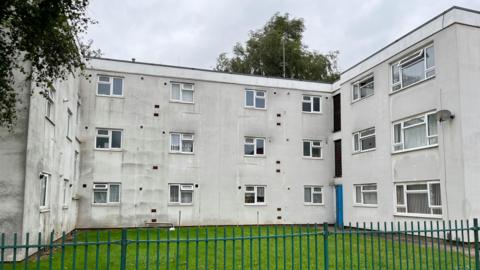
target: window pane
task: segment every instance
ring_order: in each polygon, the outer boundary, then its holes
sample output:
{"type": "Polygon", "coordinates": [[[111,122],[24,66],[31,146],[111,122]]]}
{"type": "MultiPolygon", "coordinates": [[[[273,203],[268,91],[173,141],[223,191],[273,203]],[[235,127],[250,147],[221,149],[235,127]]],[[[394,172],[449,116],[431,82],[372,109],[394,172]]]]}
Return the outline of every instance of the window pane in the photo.
{"type": "Polygon", "coordinates": [[[375,185],[365,185],[364,187],[363,185],[363,190],[368,191],[377,190],[377,186],[375,185]]]}
{"type": "Polygon", "coordinates": [[[317,147],[313,147],[315,148],[312,148],[312,157],[321,157],[321,148],[317,147]]]}
{"type": "Polygon", "coordinates": [[[265,202],[265,187],[257,187],[257,201],[258,203],[262,203],[265,202]]]}
{"type": "Polygon", "coordinates": [[[256,96],[259,97],[264,97],[265,96],[265,92],[261,91],[256,91],[256,96]]]}
{"type": "Polygon", "coordinates": [[[173,83],[172,86],[172,90],[171,88],[172,93],[171,94],[172,100],[180,100],[180,84],[173,83]]]}
{"type": "Polygon", "coordinates": [[[430,184],[430,205],[435,206],[441,206],[441,199],[440,184],[438,183],[434,183],[436,184],[430,184]]]}
{"type": "Polygon", "coordinates": [[[107,203],[107,191],[94,191],[94,203],[107,203]]]}
{"type": "Polygon", "coordinates": [[[180,134],[171,134],[171,151],[180,151],[180,134]]]}
{"type": "Polygon", "coordinates": [[[120,131],[112,131],[112,148],[121,148],[121,138],[122,132],[120,131]]]}
{"type": "Polygon", "coordinates": [[[401,124],[395,124],[394,127],[394,142],[396,143],[400,143],[401,141],[401,124]]]}
{"type": "Polygon", "coordinates": [[[320,98],[318,97],[314,97],[313,100],[313,111],[316,112],[320,112],[320,98]]]}
{"type": "Polygon", "coordinates": [[[264,140],[262,139],[256,139],[256,154],[259,155],[263,155],[264,153],[264,140]]]}
{"type": "Polygon", "coordinates": [[[47,176],[43,175],[43,178],[41,180],[41,189],[40,202],[40,206],[46,206],[46,202],[47,184],[47,176]]]}
{"type": "Polygon", "coordinates": [[[361,197],[362,193],[361,190],[361,186],[355,186],[356,192],[356,197],[355,195],[356,201],[356,203],[361,203],[362,201],[361,197]]]}
{"type": "Polygon", "coordinates": [[[254,107],[259,108],[265,108],[265,99],[263,98],[255,98],[256,106],[254,107]]]}
{"type": "Polygon", "coordinates": [[[110,185],[110,195],[109,202],[120,202],[119,198],[120,194],[120,186],[118,185],[110,185]]]}
{"type": "Polygon", "coordinates": [[[170,202],[179,202],[179,186],[177,185],[171,185],[170,188],[170,202]]]}
{"type": "Polygon", "coordinates": [[[308,157],[310,157],[310,151],[311,147],[310,146],[310,142],[308,141],[304,141],[303,144],[303,156],[308,157]]]}
{"type": "Polygon", "coordinates": [[[193,91],[187,90],[182,90],[182,100],[186,102],[193,102],[193,91]]]}
{"type": "Polygon", "coordinates": [[[311,187],[305,187],[304,190],[304,201],[305,203],[309,203],[312,202],[311,193],[311,187]]]}
{"type": "Polygon", "coordinates": [[[109,142],[109,137],[97,137],[96,140],[96,148],[99,148],[104,149],[104,148],[108,149],[110,147],[109,142]]]}
{"type": "Polygon", "coordinates": [[[429,136],[436,135],[438,134],[437,127],[437,119],[436,114],[431,114],[427,116],[428,120],[428,134],[429,136]]]}
{"type": "Polygon", "coordinates": [[[402,68],[402,86],[404,87],[408,86],[425,78],[424,69],[424,63],[422,58],[421,60],[411,65],[402,68]]]}
{"type": "Polygon", "coordinates": [[[110,77],[106,76],[99,76],[99,81],[104,82],[109,82],[110,81],[110,77]]]}
{"type": "Polygon", "coordinates": [[[313,196],[313,203],[322,203],[322,194],[320,193],[314,193],[313,196]]]}
{"type": "Polygon", "coordinates": [[[360,132],[360,136],[363,137],[374,134],[375,133],[375,129],[373,128],[360,132]]]}
{"type": "Polygon", "coordinates": [[[110,84],[100,83],[98,83],[97,86],[97,94],[102,95],[110,95],[110,84]]]}
{"type": "Polygon", "coordinates": [[[430,209],[428,205],[428,198],[427,193],[407,193],[407,212],[409,213],[430,214],[430,209]]]}
{"type": "Polygon", "coordinates": [[[254,106],[254,92],[252,91],[246,91],[246,106],[254,106]]]}
{"type": "Polygon", "coordinates": [[[193,152],[193,141],[191,140],[182,140],[182,152],[193,152]]]}
{"type": "Polygon", "coordinates": [[[97,134],[102,135],[108,135],[108,130],[100,129],[98,131],[97,129],[97,134]]]}
{"type": "Polygon", "coordinates": [[[123,79],[121,78],[113,78],[113,95],[117,95],[121,96],[123,93],[123,79]]]}
{"type": "Polygon", "coordinates": [[[397,64],[396,65],[392,65],[392,82],[395,83],[399,82],[400,80],[399,72],[399,68],[397,64]]]}
{"type": "Polygon", "coordinates": [[[247,186],[246,189],[246,191],[253,191],[256,189],[252,186],[247,186]]]}
{"type": "Polygon", "coordinates": [[[406,129],[404,129],[404,141],[405,149],[407,149],[424,146],[427,145],[426,134],[426,126],[424,125],[421,125],[413,127],[406,129]]]}
{"type": "Polygon", "coordinates": [[[253,144],[255,140],[254,138],[245,138],[245,143],[248,143],[253,144]]]}
{"type": "Polygon", "coordinates": [[[435,65],[434,60],[435,57],[434,52],[434,48],[433,46],[425,49],[426,59],[426,65],[427,69],[433,67],[435,65]]]}
{"type": "Polygon", "coordinates": [[[302,111],[305,112],[311,112],[311,103],[309,102],[303,102],[302,105],[302,111]]]}
{"type": "Polygon", "coordinates": [[[353,87],[353,92],[352,90],[353,96],[353,100],[357,100],[359,97],[359,85],[357,84],[356,83],[353,87]]]}
{"type": "Polygon", "coordinates": [[[245,203],[255,203],[255,194],[253,193],[247,192],[249,193],[245,193],[245,203]]]}
{"type": "Polygon", "coordinates": [[[413,190],[422,190],[427,191],[427,184],[409,184],[411,185],[407,185],[407,189],[408,191],[413,190]]]}
{"type": "Polygon", "coordinates": [[[414,118],[404,122],[404,126],[405,128],[409,127],[413,125],[424,123],[424,118],[423,116],[421,117],[414,118]]]}
{"type": "Polygon", "coordinates": [[[193,192],[191,191],[182,191],[181,194],[181,203],[186,203],[188,204],[192,203],[193,197],[193,192]]]}
{"type": "Polygon", "coordinates": [[[377,192],[366,192],[364,193],[363,194],[364,204],[377,204],[377,192]]]}
{"type": "Polygon", "coordinates": [[[396,186],[396,196],[397,204],[399,205],[403,205],[405,204],[404,195],[404,187],[403,185],[400,185],[396,186]]]}
{"type": "Polygon", "coordinates": [[[247,155],[254,155],[255,146],[250,144],[245,144],[244,147],[244,154],[247,155]]]}
{"type": "Polygon", "coordinates": [[[369,137],[365,139],[362,139],[361,142],[361,149],[363,150],[374,149],[376,147],[376,143],[375,136],[371,136],[373,137],[369,137]]]}
{"type": "Polygon", "coordinates": [[[354,151],[358,151],[360,150],[359,147],[359,134],[357,133],[355,134],[354,135],[354,151]]]}

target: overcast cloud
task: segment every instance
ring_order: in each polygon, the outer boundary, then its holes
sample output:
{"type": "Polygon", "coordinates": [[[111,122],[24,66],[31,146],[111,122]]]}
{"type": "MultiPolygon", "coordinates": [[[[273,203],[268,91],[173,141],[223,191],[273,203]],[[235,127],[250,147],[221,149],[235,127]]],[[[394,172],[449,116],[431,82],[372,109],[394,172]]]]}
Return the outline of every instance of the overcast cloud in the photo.
{"type": "Polygon", "coordinates": [[[98,0],[91,0],[89,15],[100,23],[90,27],[87,38],[94,40],[94,46],[101,49],[108,58],[128,59],[135,58],[140,61],[211,69],[215,66],[217,56],[222,52],[231,52],[233,45],[237,42],[244,42],[247,38],[250,30],[261,28],[275,12],[288,13],[295,17],[300,17],[305,20],[306,30],[304,34],[304,42],[311,49],[323,52],[334,50],[340,50],[339,65],[342,70],[347,68],[404,34],[454,5],[480,10],[480,0],[460,0],[456,1],[438,0],[417,1],[413,0],[288,0],[147,0],[116,0],[112,1],[98,0]]]}

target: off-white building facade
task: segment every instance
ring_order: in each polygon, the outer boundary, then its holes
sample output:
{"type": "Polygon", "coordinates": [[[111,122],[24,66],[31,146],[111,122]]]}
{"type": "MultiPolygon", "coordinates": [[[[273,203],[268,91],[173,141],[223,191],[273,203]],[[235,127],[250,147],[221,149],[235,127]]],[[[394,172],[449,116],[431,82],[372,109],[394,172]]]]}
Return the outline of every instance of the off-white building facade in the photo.
{"type": "Polygon", "coordinates": [[[338,223],[396,220],[469,219],[480,215],[479,190],[480,154],[478,141],[480,112],[476,105],[480,97],[480,12],[453,7],[342,73],[340,80],[332,84],[226,73],[195,69],[109,59],[90,59],[86,75],[58,83],[53,92],[35,88],[27,84],[17,85],[23,102],[19,106],[19,123],[13,133],[1,130],[2,171],[7,172],[0,177],[2,211],[0,229],[5,232],[67,231],[77,228],[94,228],[172,224],[177,225],[338,223]]]}

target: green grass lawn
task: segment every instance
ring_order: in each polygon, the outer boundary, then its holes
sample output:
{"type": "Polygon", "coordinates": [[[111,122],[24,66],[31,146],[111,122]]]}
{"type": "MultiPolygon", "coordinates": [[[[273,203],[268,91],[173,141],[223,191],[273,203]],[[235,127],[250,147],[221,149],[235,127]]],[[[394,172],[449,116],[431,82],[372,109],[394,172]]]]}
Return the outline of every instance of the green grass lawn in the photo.
{"type": "MultiPolygon", "coordinates": [[[[129,244],[127,250],[126,269],[324,269],[324,238],[320,231],[317,235],[311,226],[307,235],[307,227],[245,226],[247,227],[218,227],[182,228],[172,231],[165,229],[132,229],[128,231],[129,244]]],[[[416,269],[474,269],[474,256],[470,249],[460,243],[452,246],[442,240],[427,241],[411,236],[398,236],[386,235],[364,235],[361,230],[357,236],[354,229],[351,234],[347,230],[345,234],[330,234],[328,238],[328,263],[331,269],[388,269],[416,269]]],[[[70,269],[119,269],[121,254],[119,242],[121,238],[121,230],[109,231],[78,231],[76,235],[77,247],[68,246],[62,251],[61,247],[55,248],[54,252],[41,254],[40,259],[35,255],[28,260],[19,263],[0,265],[0,270],[21,269],[51,269],[70,269]],[[91,244],[83,245],[86,241],[91,244]],[[112,244],[108,245],[109,238],[112,244]]],[[[67,242],[71,243],[75,240],[69,235],[67,242]]]]}

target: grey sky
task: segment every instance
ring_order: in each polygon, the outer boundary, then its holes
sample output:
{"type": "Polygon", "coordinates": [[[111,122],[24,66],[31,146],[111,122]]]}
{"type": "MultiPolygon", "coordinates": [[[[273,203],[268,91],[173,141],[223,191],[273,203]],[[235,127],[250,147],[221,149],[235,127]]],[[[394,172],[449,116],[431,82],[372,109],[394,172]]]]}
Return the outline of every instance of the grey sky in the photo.
{"type": "Polygon", "coordinates": [[[213,68],[220,52],[231,52],[233,45],[238,41],[243,42],[248,38],[249,30],[261,28],[275,12],[289,13],[294,17],[304,18],[306,27],[304,42],[309,48],[322,52],[333,50],[340,50],[339,65],[342,70],[356,63],[380,48],[445,10],[454,5],[480,10],[480,0],[426,0],[422,1],[408,0],[233,0],[116,0],[112,1],[98,0],[91,0],[89,15],[100,23],[90,27],[88,37],[94,40],[94,45],[105,53],[104,57],[124,59],[135,58],[139,61],[204,68],[213,68]]]}

